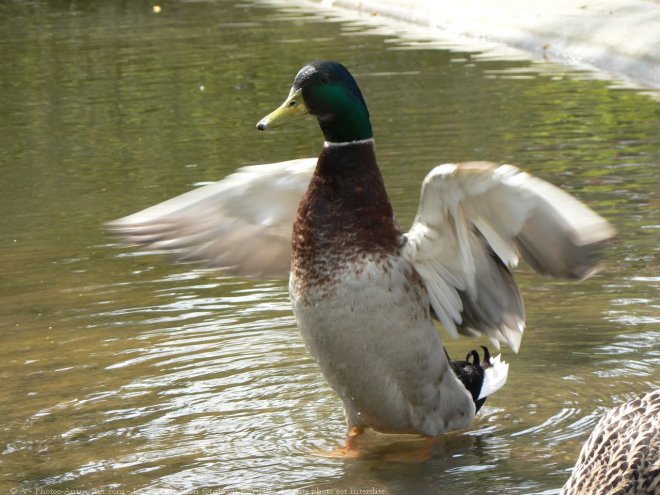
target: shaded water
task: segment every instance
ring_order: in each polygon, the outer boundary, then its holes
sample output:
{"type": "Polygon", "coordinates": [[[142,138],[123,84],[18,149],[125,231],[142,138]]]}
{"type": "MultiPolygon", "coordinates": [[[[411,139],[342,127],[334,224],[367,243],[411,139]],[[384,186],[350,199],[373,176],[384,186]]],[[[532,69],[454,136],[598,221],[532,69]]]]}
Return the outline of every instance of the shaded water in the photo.
{"type": "MultiPolygon", "coordinates": [[[[501,60],[434,43],[409,42],[298,9],[280,9],[247,2],[166,2],[158,15],[147,2],[100,2],[0,2],[0,171],[0,265],[0,491],[45,489],[158,493],[194,493],[200,489],[343,493],[370,489],[380,493],[553,493],[562,485],[584,439],[605,409],[659,385],[660,325],[657,294],[658,184],[660,104],[637,92],[612,88],[552,65],[501,60]],[[398,218],[406,226],[415,212],[421,179],[434,163],[482,158],[515,163],[568,189],[613,222],[621,236],[607,254],[602,273],[580,284],[550,282],[517,270],[528,311],[528,329],[519,355],[503,350],[512,368],[508,385],[488,402],[468,431],[446,436],[436,447],[434,458],[426,463],[389,463],[386,455],[420,444],[416,437],[367,435],[367,454],[360,460],[327,459],[315,454],[340,444],[345,432],[341,408],[302,345],[289,306],[285,281],[263,283],[202,272],[117,248],[102,234],[101,224],[223,176],[241,165],[316,155],[322,140],[314,123],[267,134],[256,133],[254,123],[284,99],[297,68],[315,58],[336,58],[353,70],[370,106],[382,169],[398,218]]],[[[450,354],[460,357],[479,341],[447,341],[450,354]]]]}

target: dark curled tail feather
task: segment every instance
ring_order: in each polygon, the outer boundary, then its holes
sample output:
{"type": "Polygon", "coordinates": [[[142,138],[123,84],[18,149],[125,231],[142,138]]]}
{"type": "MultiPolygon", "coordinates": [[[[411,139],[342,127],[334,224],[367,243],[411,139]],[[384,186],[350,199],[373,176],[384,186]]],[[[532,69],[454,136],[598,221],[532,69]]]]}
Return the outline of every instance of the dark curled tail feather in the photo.
{"type": "Polygon", "coordinates": [[[466,356],[465,361],[451,361],[450,364],[454,372],[459,379],[470,393],[475,404],[475,413],[485,404],[486,397],[479,399],[485,374],[485,369],[490,367],[490,353],[487,347],[481,346],[484,352],[484,359],[481,361],[477,350],[471,350],[466,356]]]}

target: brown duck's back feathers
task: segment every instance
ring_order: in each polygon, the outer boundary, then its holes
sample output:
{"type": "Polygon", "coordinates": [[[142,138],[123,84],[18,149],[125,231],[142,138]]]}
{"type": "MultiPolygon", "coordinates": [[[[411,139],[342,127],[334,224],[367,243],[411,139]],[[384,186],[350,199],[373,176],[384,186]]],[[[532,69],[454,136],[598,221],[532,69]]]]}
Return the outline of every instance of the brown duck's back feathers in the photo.
{"type": "Polygon", "coordinates": [[[583,447],[571,476],[562,489],[560,495],[660,495],[660,388],[643,396],[623,404],[609,411],[599,422],[583,447]]]}

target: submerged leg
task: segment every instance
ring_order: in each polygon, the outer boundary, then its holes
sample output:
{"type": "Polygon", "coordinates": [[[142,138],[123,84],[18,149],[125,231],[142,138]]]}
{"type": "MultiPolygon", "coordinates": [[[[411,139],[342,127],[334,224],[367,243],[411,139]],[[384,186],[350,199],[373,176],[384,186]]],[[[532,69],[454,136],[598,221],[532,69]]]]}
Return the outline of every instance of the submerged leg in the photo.
{"type": "Polygon", "coordinates": [[[364,428],[358,427],[353,427],[349,430],[344,448],[348,450],[357,450],[357,438],[365,432],[364,428]]]}
{"type": "Polygon", "coordinates": [[[433,437],[425,437],[424,443],[420,447],[413,449],[386,455],[386,460],[394,462],[424,462],[432,459],[433,447],[436,442],[440,437],[437,436],[433,437]]]}
{"type": "Polygon", "coordinates": [[[329,452],[320,452],[320,455],[324,457],[337,458],[356,458],[360,456],[360,451],[357,445],[357,438],[365,432],[365,429],[360,427],[351,427],[348,433],[344,446],[335,449],[329,452]]]}

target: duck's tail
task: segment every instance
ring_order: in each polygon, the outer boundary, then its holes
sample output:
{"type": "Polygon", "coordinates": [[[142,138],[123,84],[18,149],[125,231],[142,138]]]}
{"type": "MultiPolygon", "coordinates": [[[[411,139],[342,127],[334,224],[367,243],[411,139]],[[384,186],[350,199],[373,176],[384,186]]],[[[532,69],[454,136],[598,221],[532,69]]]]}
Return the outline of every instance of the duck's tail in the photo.
{"type": "Polygon", "coordinates": [[[468,353],[465,361],[451,361],[451,365],[454,372],[459,379],[472,396],[477,411],[481,408],[485,401],[487,396],[491,395],[502,387],[506,382],[508,374],[508,364],[501,359],[501,355],[492,358],[487,347],[482,346],[484,353],[484,358],[481,362],[478,351],[473,350],[468,353]]]}

